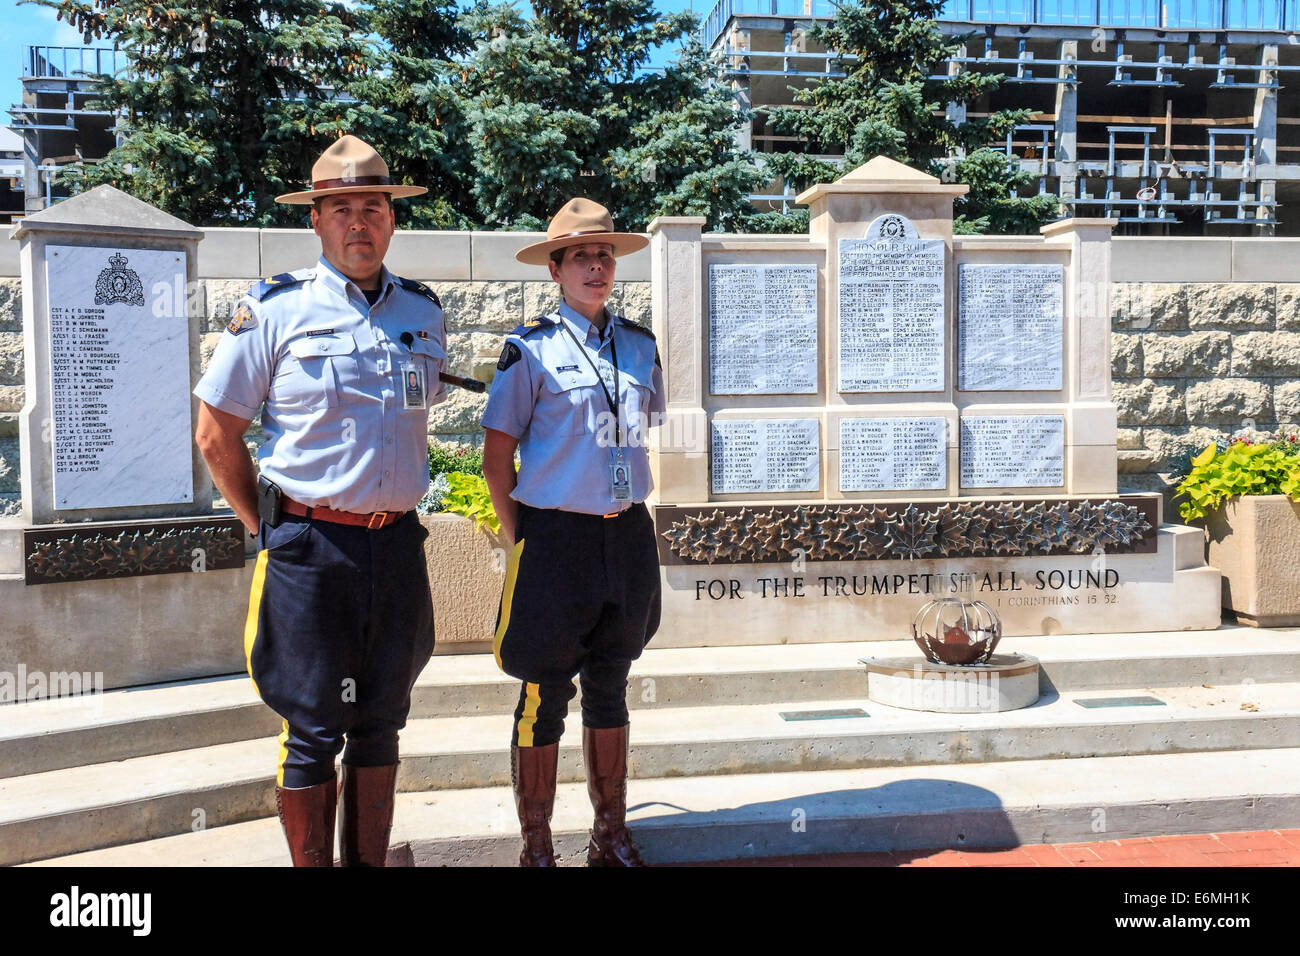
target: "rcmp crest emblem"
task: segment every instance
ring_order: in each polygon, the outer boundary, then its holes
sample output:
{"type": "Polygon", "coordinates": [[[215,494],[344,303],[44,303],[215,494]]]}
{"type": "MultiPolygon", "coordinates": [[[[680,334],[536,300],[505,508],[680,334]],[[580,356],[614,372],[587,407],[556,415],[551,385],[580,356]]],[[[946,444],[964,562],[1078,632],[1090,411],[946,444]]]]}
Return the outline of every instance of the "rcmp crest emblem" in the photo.
{"type": "MultiPolygon", "coordinates": [[[[237,335],[256,326],[256,318],[252,311],[247,304],[241,303],[227,325],[227,329],[232,335],[237,335]]],[[[308,332],[307,335],[318,334],[326,334],[326,329],[319,332],[308,332]]],[[[332,329],[327,332],[333,333],[332,329]]]]}
{"type": "Polygon", "coordinates": [[[906,228],[901,218],[897,216],[887,216],[881,224],[880,229],[880,234],[883,239],[894,241],[898,241],[906,238],[906,228]]]}
{"type": "Polygon", "coordinates": [[[97,278],[94,301],[96,305],[119,303],[142,307],[144,303],[143,286],[139,275],[133,270],[127,268],[128,258],[119,252],[109,258],[109,267],[101,270],[97,278]]]}

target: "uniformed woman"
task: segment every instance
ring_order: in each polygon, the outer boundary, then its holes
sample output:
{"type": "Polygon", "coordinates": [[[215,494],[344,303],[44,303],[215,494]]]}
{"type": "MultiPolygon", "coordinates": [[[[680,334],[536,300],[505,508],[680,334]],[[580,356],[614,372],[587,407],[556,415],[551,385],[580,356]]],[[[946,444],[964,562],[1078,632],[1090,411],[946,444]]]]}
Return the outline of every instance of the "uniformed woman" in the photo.
{"type": "Polygon", "coordinates": [[[604,308],[613,288],[616,258],[647,246],[645,237],[614,231],[610,213],[596,202],[576,197],[565,204],[549,224],[547,239],[518,251],[519,262],[547,266],[563,297],[556,312],[528,321],[507,336],[485,413],[484,472],[504,533],[512,543],[493,648],[500,668],[522,682],[512,733],[512,778],[524,842],[520,865],[555,865],[550,831],[559,744],[575,675],[581,679],[584,759],[595,814],[588,851],[589,866],[643,866],[625,825],[628,728],[626,685],[630,666],[657,629],[660,615],[659,567],[652,520],[643,502],[653,487],[645,445],[650,417],[664,411],[663,385],[653,333],[604,308]],[[516,447],[521,460],[517,475],[513,463],[516,447]]]}

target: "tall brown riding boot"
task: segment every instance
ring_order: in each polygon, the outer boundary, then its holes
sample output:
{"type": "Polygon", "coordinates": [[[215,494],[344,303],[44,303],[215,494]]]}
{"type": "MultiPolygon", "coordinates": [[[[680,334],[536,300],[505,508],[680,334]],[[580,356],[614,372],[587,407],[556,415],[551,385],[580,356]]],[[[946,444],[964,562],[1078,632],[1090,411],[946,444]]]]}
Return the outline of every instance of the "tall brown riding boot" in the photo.
{"type": "Polygon", "coordinates": [[[517,811],[524,843],[520,856],[520,867],[552,867],[557,865],[552,844],[550,825],[556,789],[559,742],[539,747],[524,747],[512,746],[512,780],[517,811]]]}
{"type": "Polygon", "coordinates": [[[323,783],[304,788],[287,788],[277,787],[275,792],[277,809],[295,867],[332,867],[334,863],[333,849],[335,816],[337,799],[337,781],[332,777],[323,783]]]}
{"type": "Polygon", "coordinates": [[[367,767],[343,765],[340,789],[339,822],[340,866],[385,867],[395,803],[395,786],[398,767],[397,763],[390,765],[367,767]]]}
{"type": "Polygon", "coordinates": [[[588,790],[596,813],[588,848],[588,865],[603,867],[637,867],[646,866],[625,824],[626,806],[627,758],[629,724],[620,728],[604,729],[584,728],[584,759],[587,772],[588,790]]]}

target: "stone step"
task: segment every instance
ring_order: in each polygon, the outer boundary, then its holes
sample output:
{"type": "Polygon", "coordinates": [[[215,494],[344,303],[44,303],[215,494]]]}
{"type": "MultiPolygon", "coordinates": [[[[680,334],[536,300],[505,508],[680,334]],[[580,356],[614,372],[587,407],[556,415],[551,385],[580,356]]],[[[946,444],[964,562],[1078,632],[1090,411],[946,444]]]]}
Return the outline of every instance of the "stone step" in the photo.
{"type": "MultiPolygon", "coordinates": [[[[243,675],[111,691],[98,695],[26,702],[8,707],[0,731],[0,778],[252,739],[279,733],[280,720],[257,700],[250,682],[243,675]]],[[[1217,631],[1007,638],[998,652],[1020,652],[1040,659],[1044,693],[1107,688],[1300,681],[1300,629],[1261,629],[1231,625],[1217,631]]],[[[629,686],[629,705],[638,710],[710,705],[862,699],[866,695],[866,680],[860,657],[919,656],[913,641],[854,643],[781,645],[648,650],[634,666],[629,686]]],[[[519,684],[499,671],[490,654],[433,657],[413,691],[411,719],[510,714],[515,706],[519,684]]]]}
{"type": "MultiPolygon", "coordinates": [[[[786,721],[781,713],[845,707],[845,700],[644,709],[634,715],[630,771],[635,778],[671,778],[743,773],[772,773],[1276,748],[1300,740],[1300,683],[1251,684],[1233,686],[1052,693],[1031,708],[1003,713],[948,715],[901,710],[859,701],[869,717],[786,721]],[[1077,700],[1136,696],[1153,693],[1164,705],[1085,708],[1077,700]]],[[[264,738],[0,779],[0,864],[21,862],[272,815],[276,739],[264,738]]],[[[509,781],[509,715],[414,720],[403,733],[400,789],[406,792],[506,786],[509,781]]],[[[560,753],[560,781],[583,780],[577,713],[573,713],[560,753]]]]}
{"type": "MultiPolygon", "coordinates": [[[[647,861],[662,864],[813,854],[1028,845],[1290,827],[1300,814],[1300,748],[980,764],[634,780],[629,785],[629,820],[647,861]]],[[[398,794],[392,844],[410,843],[416,865],[515,865],[520,847],[511,791],[504,787],[398,794]]],[[[289,858],[277,819],[262,819],[40,861],[39,866],[288,866],[289,858]]],[[[552,827],[563,865],[581,864],[592,812],[583,783],[559,785],[552,827]]]]}

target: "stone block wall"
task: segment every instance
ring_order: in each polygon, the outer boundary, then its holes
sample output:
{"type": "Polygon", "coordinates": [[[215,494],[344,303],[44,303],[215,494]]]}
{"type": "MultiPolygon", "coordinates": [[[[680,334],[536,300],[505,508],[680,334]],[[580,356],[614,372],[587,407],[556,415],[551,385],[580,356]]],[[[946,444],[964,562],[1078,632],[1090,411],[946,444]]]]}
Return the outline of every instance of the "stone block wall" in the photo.
{"type": "Polygon", "coordinates": [[[1300,422],[1300,283],[1244,282],[1123,282],[1112,287],[1112,359],[1113,393],[1118,415],[1119,481],[1122,487],[1166,491],[1191,457],[1222,436],[1271,434],[1300,422]]]}
{"type": "Polygon", "coordinates": [[[21,280],[16,277],[0,277],[0,517],[17,513],[19,509],[20,481],[17,413],[21,410],[24,399],[24,377],[21,293],[21,280]]]}

